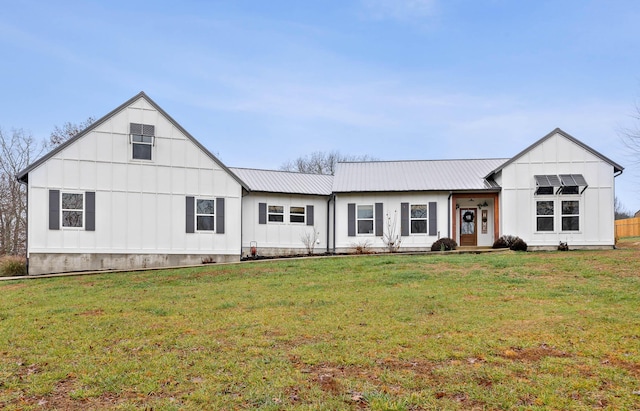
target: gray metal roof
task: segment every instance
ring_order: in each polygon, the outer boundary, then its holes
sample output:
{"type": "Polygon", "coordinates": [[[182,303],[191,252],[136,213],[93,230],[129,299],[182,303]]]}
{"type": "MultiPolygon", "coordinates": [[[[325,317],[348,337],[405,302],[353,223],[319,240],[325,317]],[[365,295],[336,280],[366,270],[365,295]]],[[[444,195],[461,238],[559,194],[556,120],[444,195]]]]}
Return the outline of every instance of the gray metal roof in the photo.
{"type": "Polygon", "coordinates": [[[510,159],[472,159],[468,160],[442,160],[396,161],[348,162],[337,164],[333,185],[333,192],[427,191],[472,190],[482,190],[499,189],[498,185],[492,180],[487,180],[484,176],[510,159]]]}
{"type": "Polygon", "coordinates": [[[332,186],[333,176],[329,175],[311,174],[283,171],[253,169],[241,168],[230,168],[248,187],[250,191],[281,193],[296,194],[323,195],[330,195],[332,192],[332,186]]]}

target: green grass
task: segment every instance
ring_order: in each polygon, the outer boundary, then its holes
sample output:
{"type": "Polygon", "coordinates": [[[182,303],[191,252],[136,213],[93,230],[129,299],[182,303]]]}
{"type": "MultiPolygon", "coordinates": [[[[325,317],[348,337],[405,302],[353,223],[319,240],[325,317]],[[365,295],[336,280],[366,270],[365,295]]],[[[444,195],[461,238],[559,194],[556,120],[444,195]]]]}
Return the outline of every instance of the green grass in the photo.
{"type": "Polygon", "coordinates": [[[222,409],[303,410],[370,409],[379,410],[468,409],[636,409],[640,407],[640,256],[635,248],[618,250],[468,255],[381,255],[341,258],[291,260],[149,272],[0,282],[0,408],[11,410],[71,409],[172,410],[222,409]]]}

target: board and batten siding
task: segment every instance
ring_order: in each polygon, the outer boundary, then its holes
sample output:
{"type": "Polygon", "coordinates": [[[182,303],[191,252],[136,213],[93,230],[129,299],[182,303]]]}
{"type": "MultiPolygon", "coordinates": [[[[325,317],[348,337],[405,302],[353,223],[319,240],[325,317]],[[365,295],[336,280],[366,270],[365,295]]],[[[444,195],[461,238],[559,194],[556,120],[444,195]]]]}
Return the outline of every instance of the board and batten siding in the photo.
{"type": "Polygon", "coordinates": [[[236,180],[170,121],[142,97],[120,111],[31,171],[28,184],[29,206],[28,226],[29,234],[28,254],[84,253],[145,254],[207,254],[240,255],[240,218],[242,186],[236,180]],[[93,193],[95,204],[95,231],[69,228],[49,229],[50,209],[42,205],[49,204],[51,190],[74,193],[93,193]],[[211,199],[224,198],[224,232],[221,236],[208,232],[190,234],[185,231],[185,196],[211,199]],[[152,161],[132,160],[129,128],[130,122],[155,125],[155,143],[152,149],[152,161]]]}
{"type": "Polygon", "coordinates": [[[555,134],[504,168],[496,180],[502,186],[501,201],[501,215],[502,233],[522,237],[530,247],[556,247],[560,241],[567,242],[571,246],[614,246],[614,171],[612,165],[559,134],[555,134]],[[534,175],[582,174],[589,187],[580,195],[556,195],[549,197],[535,195],[536,187],[534,175]],[[551,232],[536,232],[536,200],[555,199],[556,203],[555,230],[551,232]],[[579,231],[561,231],[560,201],[578,199],[580,203],[579,231]]]}
{"type": "Polygon", "coordinates": [[[436,239],[448,236],[447,208],[449,192],[408,192],[404,193],[340,193],[336,195],[336,220],[335,247],[337,252],[352,251],[355,246],[367,242],[370,248],[375,249],[384,248],[383,233],[388,231],[387,226],[387,216],[396,221],[396,234],[402,234],[401,250],[428,250],[436,239]],[[410,211],[410,205],[422,204],[427,205],[430,215],[436,218],[427,218],[427,234],[411,234],[409,217],[410,211]],[[372,205],[374,210],[374,234],[357,234],[357,205],[372,205]],[[403,225],[403,216],[406,220],[403,225]]]}
{"type": "Polygon", "coordinates": [[[244,196],[242,205],[243,255],[250,254],[250,245],[252,241],[257,242],[258,255],[281,255],[306,253],[306,248],[301,238],[314,230],[318,235],[318,241],[314,249],[314,253],[323,253],[327,251],[327,241],[329,237],[327,230],[327,204],[329,196],[291,194],[265,193],[255,192],[244,196]],[[283,206],[283,222],[268,222],[268,209],[270,205],[283,206]],[[290,221],[290,207],[304,207],[305,213],[305,223],[290,221]]]}

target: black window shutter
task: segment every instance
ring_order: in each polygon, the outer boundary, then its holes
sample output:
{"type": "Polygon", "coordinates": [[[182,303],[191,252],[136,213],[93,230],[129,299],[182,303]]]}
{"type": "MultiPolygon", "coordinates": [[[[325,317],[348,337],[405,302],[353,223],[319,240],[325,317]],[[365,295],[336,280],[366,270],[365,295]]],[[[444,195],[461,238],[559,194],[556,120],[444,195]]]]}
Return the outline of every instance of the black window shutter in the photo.
{"type": "Polygon", "coordinates": [[[348,203],[348,236],[355,236],[356,234],[356,207],[355,203],[348,203]]]}
{"type": "Polygon", "coordinates": [[[382,236],[383,234],[383,225],[384,221],[383,214],[383,203],[375,203],[375,235],[378,236],[382,236]]]}
{"type": "Polygon", "coordinates": [[[314,224],[314,206],[312,205],[307,205],[306,207],[307,217],[306,215],[307,222],[305,223],[309,226],[313,226],[314,224]]]}
{"type": "Polygon", "coordinates": [[[95,205],[96,207],[95,198],[95,192],[86,192],[85,195],[85,231],[95,231],[95,205]]]}
{"type": "Polygon", "coordinates": [[[60,230],[60,190],[49,190],[49,230],[60,230]]]}
{"type": "Polygon", "coordinates": [[[435,202],[429,202],[429,213],[428,217],[429,225],[429,236],[433,236],[437,235],[437,203],[435,202]]]}
{"type": "Polygon", "coordinates": [[[186,233],[195,233],[195,204],[194,197],[190,196],[186,196],[186,233]]]}
{"type": "Polygon", "coordinates": [[[266,224],[267,220],[267,204],[265,203],[259,203],[259,224],[266,224]]]}
{"type": "Polygon", "coordinates": [[[410,232],[410,228],[409,207],[409,203],[401,203],[401,236],[409,236],[410,232]]]}
{"type": "Polygon", "coordinates": [[[224,225],[225,217],[224,213],[225,211],[225,198],[216,198],[216,225],[215,229],[217,234],[221,234],[225,233],[225,223],[224,225]]]}

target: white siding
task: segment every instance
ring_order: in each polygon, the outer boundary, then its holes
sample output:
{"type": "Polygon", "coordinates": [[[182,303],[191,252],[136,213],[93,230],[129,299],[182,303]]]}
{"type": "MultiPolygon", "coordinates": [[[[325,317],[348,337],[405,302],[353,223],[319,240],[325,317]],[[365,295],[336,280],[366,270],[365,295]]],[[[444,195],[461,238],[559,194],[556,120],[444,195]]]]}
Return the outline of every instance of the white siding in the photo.
{"type": "MultiPolygon", "coordinates": [[[[319,243],[315,245],[314,253],[322,253],[327,251],[327,242],[330,234],[327,230],[327,210],[328,196],[263,193],[251,193],[243,198],[242,211],[243,223],[243,249],[246,255],[252,241],[257,243],[259,254],[276,254],[305,253],[306,249],[301,239],[304,234],[313,230],[319,234],[319,243]],[[259,203],[270,205],[284,206],[284,222],[268,222],[264,224],[259,224],[259,203]],[[314,225],[310,226],[305,223],[291,223],[289,219],[289,210],[291,206],[298,207],[305,207],[312,204],[314,211],[314,225]]],[[[308,216],[305,209],[305,218],[308,216]]]]}
{"type": "Polygon", "coordinates": [[[448,229],[448,192],[407,192],[405,193],[374,193],[340,194],[336,196],[336,248],[337,252],[351,250],[354,246],[367,241],[371,247],[377,249],[384,248],[383,237],[372,234],[356,234],[356,236],[348,236],[348,204],[365,205],[379,203],[383,203],[384,222],[383,226],[384,232],[388,232],[386,223],[388,215],[393,220],[395,215],[396,221],[396,232],[400,235],[401,223],[401,203],[418,204],[428,204],[433,201],[437,203],[437,235],[419,234],[412,234],[402,237],[401,249],[407,250],[430,249],[431,245],[439,238],[449,236],[448,229]]]}
{"type": "Polygon", "coordinates": [[[502,234],[516,235],[524,239],[530,246],[555,247],[560,241],[568,242],[569,246],[612,246],[614,242],[614,173],[613,166],[561,135],[555,134],[501,170],[502,198],[501,210],[502,234]],[[546,174],[582,174],[589,186],[582,195],[535,196],[536,186],[534,176],[546,174]],[[555,200],[554,232],[536,232],[536,200],[555,200]],[[580,200],[580,231],[562,231],[560,209],[562,200],[580,200]]]}
{"type": "Polygon", "coordinates": [[[103,122],[93,130],[59,152],[29,173],[29,253],[114,253],[179,254],[240,254],[241,186],[237,181],[142,97],[132,104],[103,122]],[[48,230],[48,193],[50,189],[75,192],[95,191],[96,195],[96,231],[63,228],[56,230],[48,230]],[[185,226],[185,196],[216,198],[225,197],[225,234],[197,233],[187,234],[185,226]],[[151,161],[132,160],[129,139],[129,126],[131,122],[155,125],[156,140],[151,161]]]}

